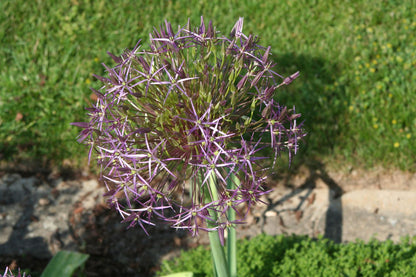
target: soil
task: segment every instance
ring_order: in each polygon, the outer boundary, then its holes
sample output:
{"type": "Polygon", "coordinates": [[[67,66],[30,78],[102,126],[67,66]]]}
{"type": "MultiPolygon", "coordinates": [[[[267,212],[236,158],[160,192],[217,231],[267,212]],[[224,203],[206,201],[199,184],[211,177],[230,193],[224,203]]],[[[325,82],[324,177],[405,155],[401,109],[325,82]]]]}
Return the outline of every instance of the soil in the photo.
{"type": "MultiPolygon", "coordinates": [[[[72,204],[70,210],[66,211],[68,215],[67,223],[69,232],[68,237],[71,242],[59,238],[59,232],[47,240],[52,254],[56,251],[62,249],[76,250],[90,255],[85,267],[86,276],[153,276],[158,269],[161,261],[178,255],[180,251],[207,244],[208,240],[206,234],[199,237],[191,237],[188,233],[176,231],[164,225],[159,225],[148,229],[151,236],[147,236],[140,228],[127,229],[125,224],[120,223],[120,216],[108,208],[103,199],[92,193],[87,193],[72,204]],[[85,208],[83,204],[89,201],[94,204],[85,208]]],[[[407,191],[416,191],[416,174],[378,169],[370,171],[350,170],[328,172],[320,163],[310,166],[300,167],[296,172],[275,178],[266,185],[275,191],[263,200],[269,205],[262,205],[253,209],[247,220],[249,228],[245,226],[239,227],[240,238],[244,237],[249,238],[267,229],[265,220],[269,215],[270,211],[275,211],[279,227],[282,233],[296,232],[316,236],[315,230],[305,232],[299,222],[308,215],[307,210],[316,200],[310,190],[325,188],[331,191],[334,200],[348,192],[365,189],[407,191]],[[275,210],[279,206],[284,207],[287,203],[292,203],[294,208],[275,210]],[[289,211],[286,215],[282,216],[285,211],[289,211]]],[[[0,253],[0,267],[10,266],[16,268],[31,269],[33,276],[42,271],[50,258],[43,258],[25,253],[6,255],[0,253]]],[[[68,178],[55,172],[44,176],[38,174],[34,177],[53,186],[59,186],[60,181],[72,185],[77,184],[81,185],[92,176],[77,175],[75,179],[68,178]]],[[[11,172],[1,172],[0,178],[11,172]]],[[[407,230],[410,235],[415,230],[407,230]]],[[[36,222],[36,217],[29,219],[36,222]]],[[[27,177],[20,172],[22,178],[27,177]]]]}

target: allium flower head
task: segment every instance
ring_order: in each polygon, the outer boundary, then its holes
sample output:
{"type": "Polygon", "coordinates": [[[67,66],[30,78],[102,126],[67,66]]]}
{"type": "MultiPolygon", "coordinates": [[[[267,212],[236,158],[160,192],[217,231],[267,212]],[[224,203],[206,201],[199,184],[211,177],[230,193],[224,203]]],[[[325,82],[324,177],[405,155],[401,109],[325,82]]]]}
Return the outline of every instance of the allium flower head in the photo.
{"type": "Polygon", "coordinates": [[[149,50],[142,49],[140,41],[132,50],[126,50],[120,57],[110,54],[117,66],[111,67],[104,65],[108,74],[104,77],[96,76],[103,84],[100,90],[93,90],[98,97],[97,103],[89,110],[89,123],[72,123],[83,128],[78,139],[90,145],[90,154],[96,151],[96,160],[101,167],[102,177],[107,186],[109,202],[131,226],[140,225],[146,232],[145,225],[154,225],[154,219],[161,219],[171,223],[172,227],[186,229],[197,235],[199,229],[206,230],[222,229],[243,220],[246,214],[241,212],[237,221],[228,220],[226,211],[245,203],[247,210],[265,193],[261,187],[266,177],[265,162],[268,158],[273,164],[282,150],[287,150],[290,156],[297,153],[299,141],[305,134],[296,120],[301,115],[277,103],[273,98],[278,87],[291,83],[298,73],[286,78],[273,71],[274,64],[270,57],[271,47],[260,47],[258,37],[242,33],[243,19],[239,19],[228,36],[220,35],[210,22],[206,25],[202,17],[200,25],[194,28],[189,24],[176,30],[167,22],[151,34],[149,50]],[[260,156],[259,151],[265,148],[272,148],[275,154],[272,158],[260,156]],[[217,219],[210,216],[212,210],[221,215],[217,219]]]}

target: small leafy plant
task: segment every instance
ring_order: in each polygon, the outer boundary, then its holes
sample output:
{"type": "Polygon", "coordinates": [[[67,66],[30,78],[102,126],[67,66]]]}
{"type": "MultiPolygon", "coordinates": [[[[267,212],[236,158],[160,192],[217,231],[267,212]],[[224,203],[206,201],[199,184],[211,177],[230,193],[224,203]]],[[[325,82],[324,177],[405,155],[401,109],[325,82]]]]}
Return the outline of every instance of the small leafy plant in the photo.
{"type": "MultiPolygon", "coordinates": [[[[313,239],[306,236],[288,235],[273,236],[262,234],[250,240],[242,240],[237,244],[238,266],[240,276],[272,277],[277,276],[367,276],[415,276],[416,260],[416,237],[410,238],[403,238],[400,243],[395,244],[390,240],[383,242],[372,240],[368,242],[358,241],[345,244],[337,244],[321,237],[313,239]]],[[[184,271],[193,271],[195,277],[213,276],[209,266],[210,250],[200,245],[198,248],[182,252],[180,256],[172,260],[164,261],[157,276],[184,271]]]]}

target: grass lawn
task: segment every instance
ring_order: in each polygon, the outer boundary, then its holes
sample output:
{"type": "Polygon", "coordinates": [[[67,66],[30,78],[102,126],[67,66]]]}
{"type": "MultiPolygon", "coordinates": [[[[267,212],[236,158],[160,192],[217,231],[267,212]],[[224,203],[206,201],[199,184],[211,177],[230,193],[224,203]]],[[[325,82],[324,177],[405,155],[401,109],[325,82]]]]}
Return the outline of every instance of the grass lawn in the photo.
{"type": "Polygon", "coordinates": [[[66,159],[80,162],[85,160],[87,150],[74,141],[80,129],[69,125],[70,121],[87,121],[84,108],[91,104],[89,87],[99,88],[91,74],[104,75],[103,63],[113,65],[107,51],[119,54],[126,48],[132,48],[140,38],[148,42],[148,33],[167,18],[174,26],[186,24],[188,18],[197,23],[201,15],[210,20],[226,35],[240,16],[245,18],[245,32],[260,35],[263,45],[271,45],[277,72],[288,75],[299,69],[302,76],[275,97],[288,106],[296,105],[296,110],[302,113],[308,135],[301,149],[301,156],[295,159],[300,163],[310,158],[317,158],[327,162],[369,167],[378,165],[412,171],[416,170],[416,38],[416,6],[412,0],[394,1],[279,1],[272,0],[256,1],[197,1],[193,0],[163,1],[40,1],[7,0],[0,2],[0,82],[0,159],[37,159],[59,165],[66,159]]]}

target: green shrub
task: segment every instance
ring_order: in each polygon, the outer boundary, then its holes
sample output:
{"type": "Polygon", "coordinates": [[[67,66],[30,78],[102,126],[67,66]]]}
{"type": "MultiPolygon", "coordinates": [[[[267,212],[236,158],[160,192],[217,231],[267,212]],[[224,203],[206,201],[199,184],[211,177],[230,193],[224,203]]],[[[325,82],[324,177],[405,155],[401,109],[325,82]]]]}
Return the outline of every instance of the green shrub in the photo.
{"type": "MultiPolygon", "coordinates": [[[[416,276],[416,238],[403,238],[401,242],[396,244],[389,240],[382,242],[373,239],[367,243],[358,240],[347,244],[337,244],[324,238],[312,239],[305,236],[286,236],[282,235],[272,236],[262,234],[250,240],[240,240],[237,247],[238,267],[238,276],[268,277],[277,276],[372,276],[416,276]]],[[[212,276],[210,251],[205,247],[201,246],[195,249],[182,252],[180,257],[162,263],[161,270],[157,274],[164,275],[184,271],[193,271],[196,277],[212,276]]]]}

